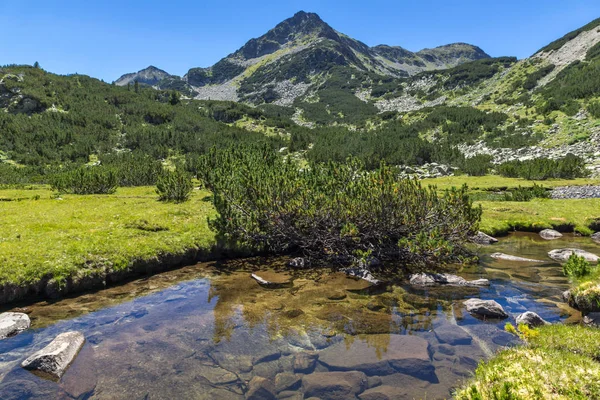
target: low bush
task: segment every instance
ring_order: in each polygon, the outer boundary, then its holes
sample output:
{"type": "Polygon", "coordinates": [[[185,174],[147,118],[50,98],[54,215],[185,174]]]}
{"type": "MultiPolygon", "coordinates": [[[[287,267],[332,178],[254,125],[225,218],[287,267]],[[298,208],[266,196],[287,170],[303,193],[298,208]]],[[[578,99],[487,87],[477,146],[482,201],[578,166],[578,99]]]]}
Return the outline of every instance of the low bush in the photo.
{"type": "Polygon", "coordinates": [[[504,193],[504,201],[508,201],[525,202],[530,201],[535,198],[550,198],[550,193],[545,187],[535,184],[531,187],[519,187],[508,191],[504,193]]]}
{"type": "Polygon", "coordinates": [[[496,167],[497,172],[501,175],[506,177],[519,178],[530,180],[562,179],[572,179],[586,176],[585,161],[579,157],[569,154],[563,158],[556,160],[541,158],[523,161],[512,161],[501,164],[496,167]]]}
{"type": "Polygon", "coordinates": [[[587,276],[591,274],[594,268],[586,261],[584,257],[577,256],[576,254],[572,254],[569,258],[567,262],[563,266],[563,271],[564,275],[569,277],[576,278],[582,278],[587,276]]]}
{"type": "Polygon", "coordinates": [[[160,201],[165,201],[179,203],[186,202],[189,198],[193,189],[193,184],[190,175],[186,172],[178,168],[178,169],[171,171],[166,169],[158,179],[156,190],[160,201]]]}
{"type": "Polygon", "coordinates": [[[81,195],[88,194],[110,194],[115,193],[118,186],[118,177],[117,173],[114,169],[97,166],[91,167],[85,166],[74,170],[61,173],[54,175],[51,179],[51,183],[52,189],[62,193],[77,194],[81,195]]]}
{"type": "Polygon", "coordinates": [[[477,231],[481,213],[480,208],[473,206],[465,188],[448,190],[439,197],[435,187],[423,188],[418,181],[399,179],[392,168],[384,164],[373,171],[367,171],[362,163],[352,159],[344,163],[313,163],[302,169],[290,161],[285,160],[270,148],[235,148],[227,150],[214,150],[202,159],[202,179],[214,195],[214,203],[219,216],[209,224],[222,240],[234,246],[272,253],[301,252],[314,261],[348,263],[367,254],[383,261],[394,260],[397,266],[405,264],[437,268],[444,263],[465,261],[471,255],[463,246],[470,235],[477,231]]]}

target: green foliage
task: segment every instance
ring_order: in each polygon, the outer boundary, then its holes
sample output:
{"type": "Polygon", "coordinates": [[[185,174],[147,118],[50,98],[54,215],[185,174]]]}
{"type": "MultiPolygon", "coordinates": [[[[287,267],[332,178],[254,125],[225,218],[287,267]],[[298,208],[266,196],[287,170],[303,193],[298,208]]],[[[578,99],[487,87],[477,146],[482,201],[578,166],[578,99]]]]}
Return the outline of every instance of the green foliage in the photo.
{"type": "Polygon", "coordinates": [[[211,221],[211,226],[221,239],[236,246],[275,253],[299,251],[316,260],[346,263],[367,252],[380,259],[431,267],[454,261],[460,261],[468,254],[463,246],[469,235],[476,231],[481,211],[473,206],[466,193],[466,188],[450,190],[439,196],[434,188],[424,189],[417,181],[399,180],[393,169],[384,164],[369,173],[359,161],[351,160],[346,163],[331,162],[324,164],[311,163],[307,168],[301,169],[290,161],[286,161],[269,148],[236,148],[219,151],[215,150],[203,158],[202,179],[214,194],[214,203],[220,216],[211,221]]]}
{"type": "Polygon", "coordinates": [[[459,167],[461,171],[469,175],[474,176],[483,176],[488,173],[492,166],[491,162],[492,160],[492,156],[486,155],[477,155],[470,158],[465,158],[462,162],[459,167]]]}
{"type": "Polygon", "coordinates": [[[76,194],[80,195],[89,194],[110,194],[115,193],[118,185],[118,176],[115,170],[104,167],[86,167],[85,166],[77,169],[60,173],[52,177],[51,181],[52,189],[62,193],[76,194]]]}
{"type": "Polygon", "coordinates": [[[577,256],[576,254],[572,254],[569,258],[567,262],[563,266],[563,271],[564,275],[573,278],[583,278],[589,275],[593,272],[593,269],[589,262],[586,261],[584,257],[577,256]]]}
{"type": "Polygon", "coordinates": [[[504,177],[522,178],[529,180],[564,179],[572,179],[586,176],[585,162],[579,157],[570,154],[561,159],[555,160],[540,158],[523,161],[512,161],[501,164],[496,167],[497,172],[504,177]]]}
{"type": "Polygon", "coordinates": [[[535,88],[539,80],[544,77],[550,73],[555,69],[555,65],[552,64],[547,66],[543,67],[528,75],[526,79],[523,84],[523,88],[527,90],[531,90],[535,88]]]}
{"type": "Polygon", "coordinates": [[[519,184],[518,188],[515,188],[504,193],[504,201],[526,202],[530,201],[535,198],[550,198],[550,193],[545,187],[535,184],[530,187],[521,187],[519,184]]]}
{"type": "Polygon", "coordinates": [[[189,200],[189,198],[193,190],[193,184],[190,175],[185,171],[179,168],[172,171],[166,169],[158,179],[156,191],[159,196],[159,200],[162,201],[181,203],[189,200]]]}
{"type": "Polygon", "coordinates": [[[595,118],[600,118],[600,101],[593,101],[588,105],[587,109],[591,116],[595,118]]]}
{"type": "Polygon", "coordinates": [[[447,70],[431,72],[426,72],[416,75],[415,79],[419,79],[424,76],[445,76],[448,77],[433,90],[438,89],[442,87],[446,89],[454,89],[469,85],[474,85],[486,79],[490,78],[503,69],[511,66],[518,60],[513,57],[500,57],[498,58],[488,58],[465,63],[447,70]]]}

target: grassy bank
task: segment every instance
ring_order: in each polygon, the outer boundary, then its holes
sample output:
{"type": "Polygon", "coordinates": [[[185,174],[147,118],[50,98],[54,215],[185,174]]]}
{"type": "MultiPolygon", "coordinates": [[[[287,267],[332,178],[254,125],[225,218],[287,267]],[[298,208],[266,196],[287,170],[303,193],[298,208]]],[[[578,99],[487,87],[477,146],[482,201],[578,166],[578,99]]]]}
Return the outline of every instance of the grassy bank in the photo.
{"type": "MultiPolygon", "coordinates": [[[[591,228],[600,221],[600,199],[563,200],[535,199],[529,202],[485,201],[475,201],[483,207],[483,215],[481,225],[482,231],[493,236],[504,235],[511,231],[540,231],[549,227],[563,231],[575,231],[587,236],[595,231],[591,228]]],[[[424,184],[436,186],[440,190],[461,186],[466,183],[476,199],[485,198],[485,193],[514,189],[518,187],[530,187],[535,184],[550,188],[564,186],[600,185],[600,180],[584,178],[569,180],[530,181],[516,178],[507,178],[499,176],[483,176],[479,177],[463,176],[453,176],[440,178],[423,180],[424,184]]]]}
{"type": "Polygon", "coordinates": [[[26,286],[51,277],[60,284],[70,277],[81,277],[107,271],[115,272],[126,271],[135,262],[152,259],[164,254],[179,255],[191,249],[210,250],[214,242],[214,236],[207,226],[207,217],[215,212],[210,202],[206,200],[208,192],[194,191],[190,201],[182,204],[162,203],[158,201],[153,187],[121,188],[113,195],[90,195],[86,196],[64,195],[57,199],[50,190],[38,186],[28,189],[0,189],[0,285],[26,286]]]}
{"type": "Polygon", "coordinates": [[[498,400],[559,399],[600,399],[600,352],[598,345],[600,338],[600,330],[578,326],[555,325],[540,328],[529,338],[527,345],[503,351],[491,360],[479,365],[474,378],[455,393],[455,398],[461,400],[473,400],[494,399],[498,400]]]}

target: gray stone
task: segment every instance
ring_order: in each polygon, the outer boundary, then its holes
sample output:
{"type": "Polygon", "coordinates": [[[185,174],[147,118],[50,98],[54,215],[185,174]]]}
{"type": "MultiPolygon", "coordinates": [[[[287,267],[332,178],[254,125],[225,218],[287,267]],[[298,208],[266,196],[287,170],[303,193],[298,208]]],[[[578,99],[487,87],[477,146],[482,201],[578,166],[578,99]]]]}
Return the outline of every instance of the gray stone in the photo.
{"type": "Polygon", "coordinates": [[[27,358],[21,365],[24,368],[47,376],[58,381],[66,371],[81,349],[85,341],[84,335],[81,332],[73,331],[60,334],[46,347],[27,358]]]}
{"type": "Polygon", "coordinates": [[[23,313],[6,312],[1,314],[0,315],[0,339],[4,339],[15,335],[29,328],[31,323],[28,315],[23,313]]]}
{"type": "Polygon", "coordinates": [[[381,377],[377,376],[372,376],[368,377],[368,388],[373,388],[382,385],[382,381],[381,377]]]}
{"type": "Polygon", "coordinates": [[[302,384],[305,398],[315,397],[324,400],[345,400],[353,398],[364,391],[367,386],[367,377],[363,372],[353,371],[347,372],[328,372],[314,373],[303,377],[302,384]]]}
{"type": "Polygon", "coordinates": [[[330,370],[345,371],[361,371],[371,375],[389,375],[397,372],[401,372],[411,375],[418,375],[430,373],[434,370],[431,362],[428,343],[425,339],[414,336],[404,335],[369,335],[369,342],[385,344],[385,349],[378,349],[371,344],[359,339],[354,340],[349,346],[343,342],[338,343],[322,351],[319,356],[319,362],[324,365],[330,370]]]}
{"type": "Polygon", "coordinates": [[[591,235],[591,239],[595,242],[600,244],[600,232],[597,232],[591,235]]]}
{"type": "Polygon", "coordinates": [[[296,391],[283,391],[278,394],[278,399],[281,400],[303,400],[304,396],[302,392],[296,391]]]}
{"type": "Polygon", "coordinates": [[[367,390],[358,396],[360,400],[394,400],[406,398],[407,392],[399,387],[385,385],[381,386],[367,390]]]}
{"type": "Polygon", "coordinates": [[[246,400],[275,400],[277,399],[275,391],[275,387],[271,381],[265,378],[261,377],[253,377],[248,384],[248,391],[246,394],[246,400]]]}
{"type": "Polygon", "coordinates": [[[600,327],[600,312],[593,312],[588,314],[583,318],[583,322],[586,326],[593,327],[597,328],[600,327]]]}
{"type": "Polygon", "coordinates": [[[309,265],[305,258],[299,257],[291,259],[287,262],[287,266],[297,269],[304,269],[308,267],[309,265]]]}
{"type": "Polygon", "coordinates": [[[489,280],[485,279],[470,281],[458,276],[449,274],[436,274],[420,273],[418,274],[414,274],[410,276],[410,284],[417,286],[433,286],[440,285],[463,286],[490,286],[489,280]]]}
{"type": "Polygon", "coordinates": [[[279,279],[273,279],[275,278],[265,279],[265,278],[253,273],[251,276],[254,280],[256,280],[259,285],[266,288],[273,289],[288,288],[293,286],[293,281],[286,276],[279,279]]]}
{"type": "Polygon", "coordinates": [[[278,373],[275,378],[275,389],[277,393],[284,391],[291,391],[299,389],[301,385],[302,379],[301,375],[290,373],[278,373]]]}
{"type": "Polygon", "coordinates": [[[565,249],[561,249],[553,250],[548,253],[548,256],[554,260],[560,262],[566,262],[572,254],[574,254],[580,257],[583,257],[586,261],[596,263],[600,258],[596,255],[591,253],[584,250],[572,248],[567,248],[565,249]]]}
{"type": "Polygon", "coordinates": [[[346,268],[341,270],[349,276],[357,278],[362,279],[374,285],[378,285],[382,283],[382,282],[374,277],[371,272],[364,268],[356,267],[351,268],[346,268]]]}
{"type": "Polygon", "coordinates": [[[317,354],[311,353],[302,352],[298,353],[294,356],[293,366],[294,372],[305,373],[310,373],[314,370],[317,360],[319,356],[317,354]]]}
{"type": "Polygon", "coordinates": [[[544,229],[546,230],[542,230],[539,234],[543,239],[550,240],[554,240],[563,237],[563,235],[559,232],[555,230],[549,229],[544,229]]]}
{"type": "Polygon", "coordinates": [[[472,338],[464,329],[457,325],[446,324],[441,326],[434,329],[434,332],[439,342],[451,345],[466,345],[471,344],[472,338]]]}
{"type": "Polygon", "coordinates": [[[526,258],[515,256],[510,255],[502,253],[494,253],[490,255],[492,258],[501,260],[517,262],[528,262],[543,263],[544,261],[526,258]]]}
{"type": "Polygon", "coordinates": [[[496,318],[501,319],[508,318],[508,314],[504,310],[500,304],[493,300],[484,300],[473,298],[468,300],[464,303],[468,312],[475,316],[481,317],[496,318]]]}
{"type": "Polygon", "coordinates": [[[474,243],[482,245],[488,245],[493,244],[498,242],[498,240],[482,232],[479,232],[474,236],[469,239],[474,243]]]}
{"type": "Polygon", "coordinates": [[[528,311],[523,313],[516,317],[516,322],[518,325],[523,324],[527,325],[532,328],[541,326],[545,325],[549,325],[549,323],[543,319],[536,313],[528,311]]]}

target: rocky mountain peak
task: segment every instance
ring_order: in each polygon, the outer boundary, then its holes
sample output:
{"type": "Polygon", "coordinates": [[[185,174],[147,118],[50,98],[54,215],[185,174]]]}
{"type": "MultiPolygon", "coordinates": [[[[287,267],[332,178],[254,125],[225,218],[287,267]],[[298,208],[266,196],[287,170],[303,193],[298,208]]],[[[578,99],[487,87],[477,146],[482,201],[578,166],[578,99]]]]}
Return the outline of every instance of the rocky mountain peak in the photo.
{"type": "Polygon", "coordinates": [[[133,73],[126,74],[120,77],[115,83],[118,86],[126,86],[127,84],[131,84],[137,81],[137,82],[153,86],[164,79],[172,77],[169,73],[156,67],[152,65],[148,67],[137,72],[133,73]]]}

